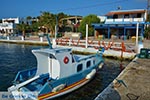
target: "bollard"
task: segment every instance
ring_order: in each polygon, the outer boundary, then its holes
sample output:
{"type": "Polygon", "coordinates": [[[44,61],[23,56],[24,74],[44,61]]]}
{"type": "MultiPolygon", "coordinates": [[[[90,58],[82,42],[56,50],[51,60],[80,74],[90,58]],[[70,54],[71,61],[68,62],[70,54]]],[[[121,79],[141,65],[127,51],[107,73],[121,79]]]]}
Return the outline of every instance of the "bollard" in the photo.
{"type": "Polygon", "coordinates": [[[56,39],[53,39],[52,42],[53,47],[55,48],[57,46],[56,39]]]}
{"type": "Polygon", "coordinates": [[[40,42],[43,42],[43,37],[41,36],[40,38],[40,42]]]}
{"type": "Polygon", "coordinates": [[[72,37],[71,39],[70,37],[69,42],[69,46],[71,46],[72,37]]]}
{"type": "Polygon", "coordinates": [[[140,50],[144,47],[142,42],[139,42],[138,45],[138,49],[137,53],[140,53],[140,50]]]}
{"type": "Polygon", "coordinates": [[[24,41],[24,37],[22,35],[21,40],[24,41]]]}
{"type": "Polygon", "coordinates": [[[9,36],[7,36],[7,40],[10,40],[9,36]]]}

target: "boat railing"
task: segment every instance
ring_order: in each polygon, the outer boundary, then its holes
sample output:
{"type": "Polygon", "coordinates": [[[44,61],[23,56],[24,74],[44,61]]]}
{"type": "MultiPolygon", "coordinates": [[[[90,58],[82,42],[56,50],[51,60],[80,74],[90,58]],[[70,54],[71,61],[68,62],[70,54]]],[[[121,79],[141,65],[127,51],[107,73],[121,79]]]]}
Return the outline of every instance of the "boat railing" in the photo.
{"type": "Polygon", "coordinates": [[[34,68],[30,69],[21,71],[18,72],[16,76],[14,82],[13,80],[13,84],[17,84],[25,81],[28,79],[33,78],[31,77],[35,76],[37,69],[38,68],[34,68]]]}

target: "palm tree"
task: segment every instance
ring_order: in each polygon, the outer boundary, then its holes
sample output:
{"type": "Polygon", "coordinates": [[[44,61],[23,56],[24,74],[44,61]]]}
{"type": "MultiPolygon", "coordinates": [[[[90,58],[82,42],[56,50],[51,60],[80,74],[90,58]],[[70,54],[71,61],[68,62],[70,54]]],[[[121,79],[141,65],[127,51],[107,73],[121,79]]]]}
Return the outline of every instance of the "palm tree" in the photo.
{"type": "Polygon", "coordinates": [[[49,31],[50,29],[50,31],[53,35],[55,22],[54,15],[48,12],[42,12],[42,15],[40,16],[39,23],[40,27],[44,28],[47,34],[49,31]]]}
{"type": "Polygon", "coordinates": [[[29,25],[28,25],[24,23],[20,23],[22,24],[17,24],[16,28],[17,30],[22,32],[22,36],[24,37],[25,40],[26,30],[29,29],[29,25]]]}
{"type": "Polygon", "coordinates": [[[26,18],[27,20],[31,20],[33,18],[31,16],[27,16],[26,18]]]}
{"type": "Polygon", "coordinates": [[[27,16],[26,19],[26,24],[30,25],[31,20],[32,22],[32,17],[31,16],[27,16]]]}

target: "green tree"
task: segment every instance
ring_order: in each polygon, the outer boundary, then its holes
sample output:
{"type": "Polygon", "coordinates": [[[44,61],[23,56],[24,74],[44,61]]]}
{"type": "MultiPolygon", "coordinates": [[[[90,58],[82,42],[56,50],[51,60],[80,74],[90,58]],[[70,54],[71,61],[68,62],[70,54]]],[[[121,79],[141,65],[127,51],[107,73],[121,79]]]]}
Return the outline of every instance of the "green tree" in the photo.
{"type": "Polygon", "coordinates": [[[148,39],[150,39],[150,26],[147,26],[145,29],[145,33],[144,37],[148,39]]]}
{"type": "Polygon", "coordinates": [[[54,15],[48,12],[42,12],[42,14],[39,19],[39,26],[43,28],[44,28],[46,33],[49,33],[49,29],[50,31],[53,35],[54,31],[56,22],[56,19],[54,15]]]}
{"type": "Polygon", "coordinates": [[[27,20],[31,20],[33,18],[31,16],[27,16],[26,19],[27,20]]]}
{"type": "Polygon", "coordinates": [[[22,32],[22,36],[24,37],[25,40],[26,32],[26,31],[31,27],[23,22],[21,24],[17,24],[16,28],[17,30],[22,32]]]}
{"type": "Polygon", "coordinates": [[[62,25],[60,24],[63,24],[61,19],[66,18],[67,18],[67,15],[61,12],[60,14],[59,12],[57,16],[58,24],[62,25]]]}
{"type": "Polygon", "coordinates": [[[93,36],[94,34],[94,30],[91,24],[94,23],[100,23],[100,19],[95,15],[91,14],[89,15],[85,17],[84,17],[80,24],[79,29],[80,33],[81,32],[83,37],[85,37],[86,33],[86,24],[88,24],[88,28],[89,36],[93,36]]]}
{"type": "MultiPolygon", "coordinates": [[[[31,26],[30,24],[31,32],[36,32],[37,34],[39,30],[39,26],[40,26],[38,21],[40,18],[40,16],[36,16],[38,17],[31,17],[30,22],[31,20],[31,26]]],[[[29,17],[30,19],[30,16],[29,17]]]]}
{"type": "Polygon", "coordinates": [[[32,25],[30,27],[32,32],[38,32],[39,28],[39,23],[37,22],[36,22],[32,23],[32,25]]]}
{"type": "Polygon", "coordinates": [[[32,21],[32,17],[31,16],[27,16],[26,19],[26,24],[30,25],[32,21]]]}

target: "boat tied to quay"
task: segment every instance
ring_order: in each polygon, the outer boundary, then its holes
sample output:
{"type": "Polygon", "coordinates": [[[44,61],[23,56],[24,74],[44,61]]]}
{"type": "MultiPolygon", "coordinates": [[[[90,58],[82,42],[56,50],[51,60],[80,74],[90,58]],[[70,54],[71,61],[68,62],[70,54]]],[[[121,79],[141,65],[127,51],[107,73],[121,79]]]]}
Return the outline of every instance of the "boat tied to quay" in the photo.
{"type": "Polygon", "coordinates": [[[71,92],[79,88],[87,83],[92,80],[98,70],[102,67],[104,62],[102,56],[102,52],[97,52],[96,54],[90,55],[77,55],[72,53],[72,49],[68,48],[53,48],[50,41],[48,34],[47,37],[49,44],[49,48],[45,49],[40,49],[32,50],[32,52],[35,56],[37,60],[37,67],[35,68],[25,70],[21,71],[18,72],[12,86],[8,88],[8,91],[11,92],[14,97],[14,99],[18,100],[18,95],[26,95],[25,98],[19,98],[19,99],[44,100],[55,98],[71,92]]]}

